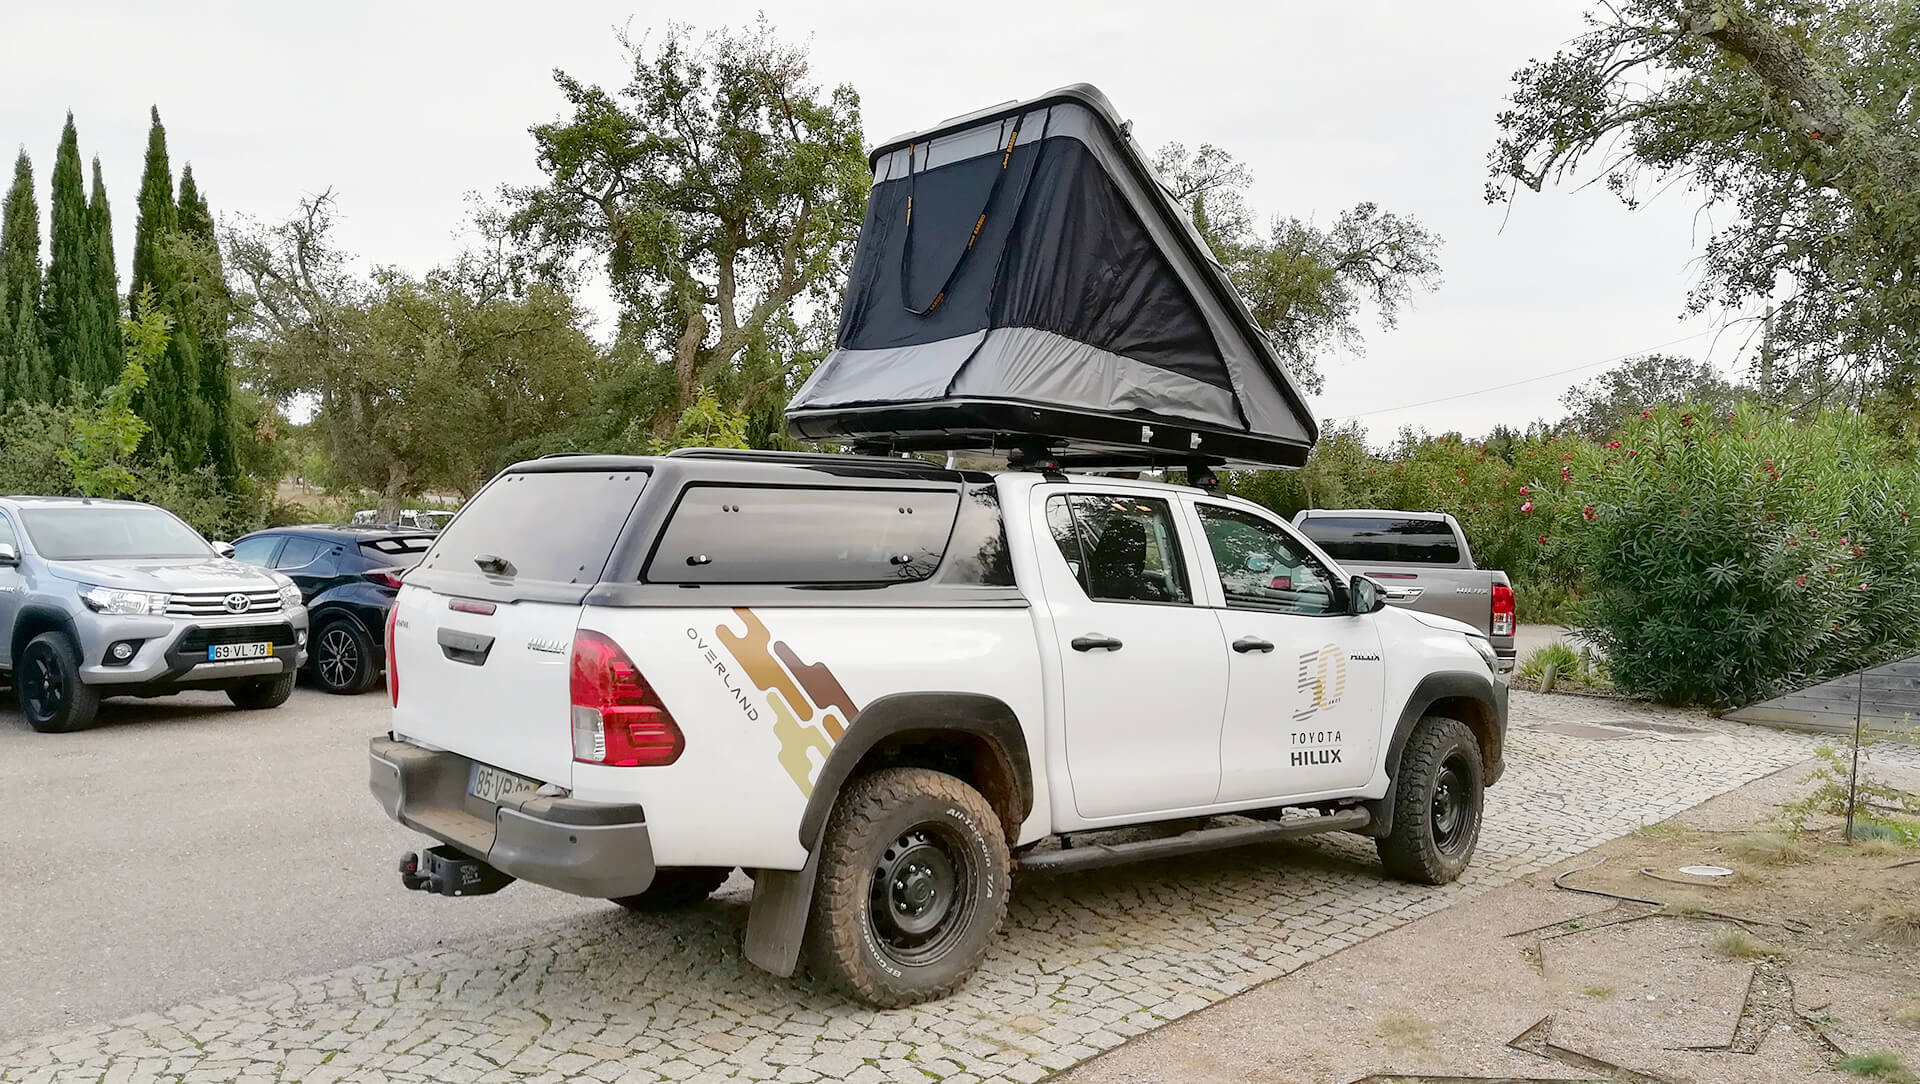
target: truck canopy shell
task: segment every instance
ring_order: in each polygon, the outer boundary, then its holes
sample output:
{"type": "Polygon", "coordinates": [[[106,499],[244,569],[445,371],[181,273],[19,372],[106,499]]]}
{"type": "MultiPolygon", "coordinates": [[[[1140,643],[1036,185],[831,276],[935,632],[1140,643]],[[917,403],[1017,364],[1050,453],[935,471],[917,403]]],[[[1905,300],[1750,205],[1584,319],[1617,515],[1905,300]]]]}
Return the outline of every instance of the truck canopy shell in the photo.
{"type": "Polygon", "coordinates": [[[893,450],[1047,449],[1064,463],[1300,465],[1318,436],[1299,391],[1206,244],[1146,160],[1104,94],[1081,83],[1024,102],[993,107],[880,145],[870,156],[874,180],[833,349],[795,396],[786,414],[793,435],[893,450]]]}

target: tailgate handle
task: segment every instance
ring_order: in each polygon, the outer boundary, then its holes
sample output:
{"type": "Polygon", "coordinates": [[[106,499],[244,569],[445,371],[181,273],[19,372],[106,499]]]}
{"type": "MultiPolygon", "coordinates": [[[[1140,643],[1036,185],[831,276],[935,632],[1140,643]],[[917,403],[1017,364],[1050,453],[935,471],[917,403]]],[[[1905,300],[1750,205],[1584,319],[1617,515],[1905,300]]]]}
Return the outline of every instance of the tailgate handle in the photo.
{"type": "Polygon", "coordinates": [[[472,634],[444,628],[437,631],[438,643],[446,657],[453,661],[476,666],[484,665],[494,641],[494,636],[472,634]]]}

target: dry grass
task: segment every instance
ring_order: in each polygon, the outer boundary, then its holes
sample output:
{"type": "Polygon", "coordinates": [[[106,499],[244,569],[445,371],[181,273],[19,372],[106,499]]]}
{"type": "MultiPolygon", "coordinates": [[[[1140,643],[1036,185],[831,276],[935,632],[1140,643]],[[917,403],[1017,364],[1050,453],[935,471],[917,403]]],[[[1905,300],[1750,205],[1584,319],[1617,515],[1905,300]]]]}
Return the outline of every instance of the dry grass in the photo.
{"type": "Polygon", "coordinates": [[[1402,1049],[1426,1047],[1435,1027],[1427,1021],[1403,1012],[1390,1012],[1383,1017],[1378,1026],[1378,1032],[1391,1046],[1402,1049]]]}
{"type": "Polygon", "coordinates": [[[1780,866],[1806,864],[1815,857],[1811,849],[1794,837],[1778,832],[1755,832],[1732,836],[1721,845],[1726,852],[1739,859],[1761,866],[1780,866]]]}
{"type": "Polygon", "coordinates": [[[1920,1000],[1909,1000],[1895,1014],[1894,1018],[1896,1022],[1915,1028],[1920,1028],[1920,1000]]]}
{"type": "Polygon", "coordinates": [[[1617,992],[1615,987],[1608,985],[1598,985],[1585,988],[1583,992],[1586,996],[1597,999],[1608,999],[1614,997],[1617,992]]]}
{"type": "Polygon", "coordinates": [[[1874,906],[1870,936],[1877,941],[1899,948],[1920,948],[1920,901],[1902,900],[1883,900],[1874,906]]]}
{"type": "Polygon", "coordinates": [[[1726,927],[1716,934],[1709,945],[1714,953],[1729,958],[1750,959],[1781,954],[1781,950],[1754,938],[1744,930],[1737,927],[1726,927]]]}
{"type": "Polygon", "coordinates": [[[1857,840],[1856,845],[1859,852],[1873,857],[1900,857],[1909,854],[1911,849],[1896,839],[1884,838],[1857,840]]]}

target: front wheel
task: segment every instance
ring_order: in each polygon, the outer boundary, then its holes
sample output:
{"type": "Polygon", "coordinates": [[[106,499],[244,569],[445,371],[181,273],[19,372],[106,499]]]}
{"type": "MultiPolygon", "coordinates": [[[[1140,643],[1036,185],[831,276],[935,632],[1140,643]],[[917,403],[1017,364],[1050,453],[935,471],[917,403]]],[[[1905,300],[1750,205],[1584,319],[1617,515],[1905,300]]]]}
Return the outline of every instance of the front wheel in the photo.
{"type": "Polygon", "coordinates": [[[349,695],[362,693],[371,689],[378,681],[379,671],[375,665],[373,642],[356,620],[343,618],[325,624],[314,639],[312,647],[311,671],[320,687],[330,693],[349,695]]]}
{"type": "Polygon", "coordinates": [[[870,774],[851,784],[835,806],[824,840],[809,939],[814,969],[861,999],[881,1008],[899,1007],[950,995],[976,970],[1005,915],[1010,887],[1010,858],[1004,833],[992,808],[976,790],[953,776],[923,768],[892,768],[870,774]]]}
{"type": "Polygon", "coordinates": [[[1477,740],[1464,722],[1440,716],[1426,716],[1416,726],[1402,755],[1396,779],[1393,823],[1389,834],[1376,839],[1377,850],[1388,873],[1397,879],[1431,885],[1450,883],[1465,870],[1475,849],[1481,825],[1484,798],[1481,753],[1477,740]]]}
{"type": "Polygon", "coordinates": [[[43,733],[60,733],[83,729],[94,720],[100,699],[97,690],[84,684],[80,678],[78,653],[69,637],[62,632],[47,632],[35,637],[21,653],[13,677],[20,710],[34,730],[43,733]]]}
{"type": "Polygon", "coordinates": [[[231,687],[226,690],[226,695],[235,707],[244,710],[262,710],[275,708],[285,703],[293,692],[296,674],[289,670],[278,677],[231,687]]]}

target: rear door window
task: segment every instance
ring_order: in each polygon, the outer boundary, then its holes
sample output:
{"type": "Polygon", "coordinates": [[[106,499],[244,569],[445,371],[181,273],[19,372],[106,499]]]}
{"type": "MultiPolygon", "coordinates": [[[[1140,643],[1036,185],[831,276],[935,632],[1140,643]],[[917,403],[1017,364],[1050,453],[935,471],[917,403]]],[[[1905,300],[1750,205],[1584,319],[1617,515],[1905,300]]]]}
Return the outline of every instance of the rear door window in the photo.
{"type": "Polygon", "coordinates": [[[285,546],[274,563],[274,567],[281,570],[300,569],[312,564],[329,548],[329,544],[315,539],[295,536],[287,539],[285,546]]]}
{"type": "Polygon", "coordinates": [[[465,573],[481,572],[477,558],[487,560],[495,575],[514,579],[583,584],[596,583],[648,477],[646,471],[534,471],[505,475],[484,489],[434,541],[419,567],[465,573]]]}
{"type": "Polygon", "coordinates": [[[960,503],[955,489],[863,489],[844,487],[778,487],[691,485],[685,489],[645,570],[644,580],[655,583],[826,585],[912,582],[930,578],[944,557],[960,503]]]}
{"type": "Polygon", "coordinates": [[[1048,497],[1046,518],[1057,545],[1090,600],[1114,602],[1191,603],[1191,597],[1169,505],[1165,500],[1114,494],[1073,494],[1048,497]]]}
{"type": "Polygon", "coordinates": [[[1378,517],[1331,517],[1311,516],[1300,522],[1299,529],[1337,561],[1403,564],[1455,565],[1461,561],[1461,554],[1452,528],[1445,520],[1378,517]]]}

